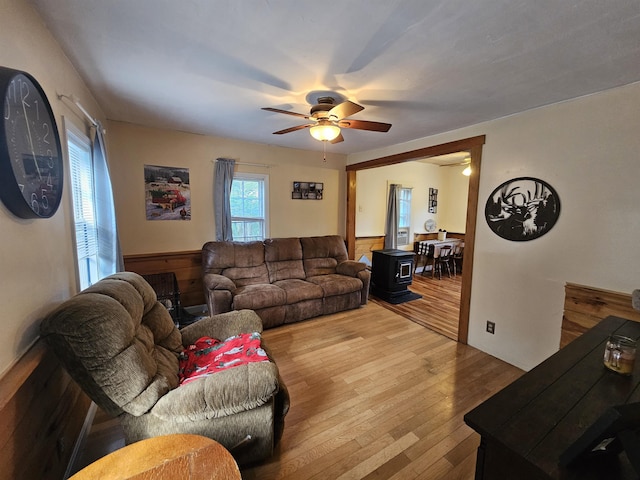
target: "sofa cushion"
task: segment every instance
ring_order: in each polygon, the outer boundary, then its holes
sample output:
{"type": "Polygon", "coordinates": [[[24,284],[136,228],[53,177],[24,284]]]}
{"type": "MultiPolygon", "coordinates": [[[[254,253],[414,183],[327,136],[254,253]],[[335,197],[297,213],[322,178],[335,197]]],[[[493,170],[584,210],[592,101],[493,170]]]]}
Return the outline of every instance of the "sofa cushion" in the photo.
{"type": "Polygon", "coordinates": [[[328,274],[308,278],[307,281],[318,285],[322,288],[325,297],[346,294],[360,291],[363,285],[360,279],[337,274],[328,274]]]}
{"type": "Polygon", "coordinates": [[[347,260],[348,256],[343,238],[337,235],[329,235],[331,236],[309,237],[304,237],[300,238],[303,252],[303,260],[306,277],[311,277],[319,275],[336,273],[336,268],[337,264],[347,260]]]}
{"type": "Polygon", "coordinates": [[[257,284],[269,284],[269,277],[266,265],[264,263],[260,265],[251,267],[233,267],[223,270],[222,274],[232,280],[236,287],[240,287],[257,284]]]}
{"type": "Polygon", "coordinates": [[[203,247],[202,253],[203,273],[221,274],[232,280],[237,287],[259,283],[270,283],[264,257],[264,247],[262,242],[207,242],[203,247]]]}
{"type": "Polygon", "coordinates": [[[305,279],[305,273],[302,260],[302,247],[299,238],[277,238],[264,240],[265,258],[271,283],[281,280],[292,279],[305,279]]]}
{"type": "Polygon", "coordinates": [[[267,307],[282,305],[286,304],[286,292],[274,284],[264,283],[266,284],[257,284],[247,285],[236,290],[236,294],[233,299],[233,306],[234,310],[240,310],[245,309],[256,310],[267,307]]]}
{"type": "Polygon", "coordinates": [[[225,269],[231,267],[253,267],[264,263],[264,250],[263,243],[259,241],[253,242],[221,242],[208,242],[203,245],[202,253],[203,263],[203,270],[207,273],[220,273],[225,269]]]}
{"type": "Polygon", "coordinates": [[[290,305],[304,300],[319,299],[323,298],[323,289],[318,285],[304,280],[294,279],[290,279],[288,280],[283,280],[275,282],[274,284],[284,290],[286,294],[286,304],[290,305]]]}
{"type": "Polygon", "coordinates": [[[157,402],[150,413],[163,420],[175,422],[189,422],[219,418],[255,408],[268,402],[278,390],[279,386],[278,371],[276,364],[270,361],[250,363],[232,368],[181,386],[170,391],[157,402]]]}

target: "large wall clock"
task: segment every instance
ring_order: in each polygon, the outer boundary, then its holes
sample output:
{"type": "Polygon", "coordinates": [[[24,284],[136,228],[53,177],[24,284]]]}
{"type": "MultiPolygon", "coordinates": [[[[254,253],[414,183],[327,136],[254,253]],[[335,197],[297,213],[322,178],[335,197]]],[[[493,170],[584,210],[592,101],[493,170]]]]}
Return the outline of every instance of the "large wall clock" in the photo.
{"type": "Polygon", "coordinates": [[[49,218],[56,212],[61,200],[63,183],[63,160],[59,135],[53,112],[45,94],[38,82],[28,73],[0,66],[0,91],[3,116],[0,122],[0,196],[3,202],[12,213],[22,218],[49,218]]]}

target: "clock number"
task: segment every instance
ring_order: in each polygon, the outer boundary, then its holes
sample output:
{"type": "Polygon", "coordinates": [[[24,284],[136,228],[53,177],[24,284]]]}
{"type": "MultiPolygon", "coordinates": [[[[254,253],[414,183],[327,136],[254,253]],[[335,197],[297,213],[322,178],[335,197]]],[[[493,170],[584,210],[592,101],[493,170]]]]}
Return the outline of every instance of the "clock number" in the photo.
{"type": "Polygon", "coordinates": [[[46,195],[47,191],[43,189],[42,192],[42,205],[45,210],[47,210],[49,209],[48,198],[46,195]]]}
{"type": "Polygon", "coordinates": [[[16,100],[16,90],[15,79],[10,82],[7,88],[5,103],[5,107],[4,118],[5,120],[9,120],[11,116],[11,102],[16,100]]]}
{"type": "MultiPolygon", "coordinates": [[[[50,129],[48,124],[47,123],[43,123],[42,125],[45,132],[43,137],[43,141],[47,144],[49,144],[50,143],[48,137],[49,137],[50,129]]],[[[39,113],[38,116],[39,118],[39,113]]]]}
{"type": "Polygon", "coordinates": [[[26,101],[29,96],[30,92],[29,85],[25,82],[21,80],[20,81],[20,90],[21,100],[23,104],[24,105],[30,108],[31,107],[27,101],[26,101]]]}
{"type": "Polygon", "coordinates": [[[38,203],[38,199],[36,194],[34,193],[32,193],[31,198],[31,202],[32,210],[37,214],[39,214],[40,204],[38,203]]]}
{"type": "Polygon", "coordinates": [[[47,149],[47,164],[51,170],[52,169],[54,168],[55,164],[53,156],[53,152],[49,149],[47,149]]]}

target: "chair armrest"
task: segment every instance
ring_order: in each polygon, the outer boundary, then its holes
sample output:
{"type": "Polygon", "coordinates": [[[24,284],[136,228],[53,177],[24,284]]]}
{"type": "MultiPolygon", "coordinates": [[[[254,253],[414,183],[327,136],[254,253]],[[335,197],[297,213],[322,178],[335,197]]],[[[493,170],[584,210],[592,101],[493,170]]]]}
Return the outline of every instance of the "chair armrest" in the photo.
{"type": "Polygon", "coordinates": [[[235,292],[236,287],[233,281],[224,275],[208,273],[203,276],[203,283],[206,290],[228,290],[232,292],[235,292]]]}
{"type": "Polygon", "coordinates": [[[336,268],[336,272],[343,275],[353,277],[357,277],[358,272],[362,271],[366,269],[366,264],[353,260],[346,260],[338,264],[336,268]]]}
{"type": "Polygon", "coordinates": [[[215,315],[211,317],[206,317],[180,330],[182,337],[182,343],[184,347],[193,344],[200,338],[206,336],[215,338],[219,340],[224,340],[232,336],[242,333],[262,332],[263,326],[260,318],[253,310],[238,310],[215,315]]]}
{"type": "Polygon", "coordinates": [[[223,417],[252,409],[265,404],[278,392],[279,387],[277,366],[272,361],[241,365],[219,372],[180,386],[170,391],[159,399],[149,413],[156,416],[165,421],[178,422],[191,422],[223,417]]]}

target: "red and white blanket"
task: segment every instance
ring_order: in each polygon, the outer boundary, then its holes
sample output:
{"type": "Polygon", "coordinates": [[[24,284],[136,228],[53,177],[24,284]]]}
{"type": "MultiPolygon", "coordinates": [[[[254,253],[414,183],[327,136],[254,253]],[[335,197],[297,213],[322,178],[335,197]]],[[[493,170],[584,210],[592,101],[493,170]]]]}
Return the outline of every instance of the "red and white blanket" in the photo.
{"type": "Polygon", "coordinates": [[[265,352],[261,347],[261,335],[257,332],[240,334],[222,341],[209,337],[203,337],[197,340],[195,344],[189,346],[179,355],[179,379],[181,384],[185,384],[208,375],[234,367],[254,362],[267,362],[268,358],[265,352]]]}

